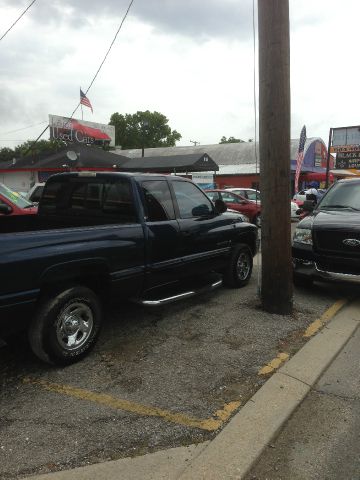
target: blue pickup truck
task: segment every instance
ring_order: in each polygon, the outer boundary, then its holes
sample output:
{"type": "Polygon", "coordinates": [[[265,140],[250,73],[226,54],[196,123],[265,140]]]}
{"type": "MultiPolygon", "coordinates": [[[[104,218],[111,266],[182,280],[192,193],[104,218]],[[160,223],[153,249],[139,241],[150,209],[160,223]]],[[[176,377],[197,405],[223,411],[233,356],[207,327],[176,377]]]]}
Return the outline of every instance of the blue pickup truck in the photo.
{"type": "Polygon", "coordinates": [[[166,175],[88,172],[55,174],[46,183],[39,205],[37,215],[2,217],[0,223],[0,338],[26,329],[32,350],[42,360],[52,364],[65,365],[79,360],[88,353],[98,337],[102,320],[102,307],[109,297],[133,299],[146,305],[158,305],[195,294],[198,289],[213,288],[220,282],[212,280],[213,271],[221,274],[223,283],[230,287],[241,287],[249,281],[252,270],[252,260],[257,248],[257,228],[241,220],[241,216],[226,211],[226,206],[220,201],[214,205],[199,187],[190,181],[181,177],[166,175]],[[208,286],[200,282],[205,276],[208,286]]]}

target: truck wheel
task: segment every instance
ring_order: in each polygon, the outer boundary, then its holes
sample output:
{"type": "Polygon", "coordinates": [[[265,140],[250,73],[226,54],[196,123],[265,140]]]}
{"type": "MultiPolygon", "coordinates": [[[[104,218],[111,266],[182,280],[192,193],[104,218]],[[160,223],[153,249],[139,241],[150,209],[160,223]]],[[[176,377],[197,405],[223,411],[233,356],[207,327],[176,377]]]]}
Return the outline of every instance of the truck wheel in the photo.
{"type": "Polygon", "coordinates": [[[245,245],[238,245],[233,249],[228,266],[224,273],[223,278],[223,282],[225,286],[232,288],[238,288],[243,286],[247,284],[251,277],[252,270],[253,264],[253,260],[251,252],[249,248],[245,245]]]}
{"type": "Polygon", "coordinates": [[[84,357],[94,345],[99,334],[102,320],[102,313],[99,300],[92,290],[81,286],[74,286],[58,292],[53,295],[46,297],[40,305],[30,326],[29,333],[29,339],[31,347],[36,356],[45,362],[57,365],[67,365],[78,361],[84,357]]]}

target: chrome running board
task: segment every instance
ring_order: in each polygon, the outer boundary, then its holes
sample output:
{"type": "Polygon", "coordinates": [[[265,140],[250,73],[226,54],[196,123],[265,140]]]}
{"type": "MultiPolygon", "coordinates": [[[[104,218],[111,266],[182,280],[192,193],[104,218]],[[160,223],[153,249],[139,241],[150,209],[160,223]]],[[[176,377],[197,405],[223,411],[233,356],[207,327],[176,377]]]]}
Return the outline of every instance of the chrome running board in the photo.
{"type": "Polygon", "coordinates": [[[176,294],[162,298],[154,299],[138,298],[134,298],[131,300],[145,306],[158,306],[168,304],[183,299],[192,297],[201,293],[214,290],[222,285],[222,280],[218,280],[203,287],[192,289],[192,290],[176,294]]]}

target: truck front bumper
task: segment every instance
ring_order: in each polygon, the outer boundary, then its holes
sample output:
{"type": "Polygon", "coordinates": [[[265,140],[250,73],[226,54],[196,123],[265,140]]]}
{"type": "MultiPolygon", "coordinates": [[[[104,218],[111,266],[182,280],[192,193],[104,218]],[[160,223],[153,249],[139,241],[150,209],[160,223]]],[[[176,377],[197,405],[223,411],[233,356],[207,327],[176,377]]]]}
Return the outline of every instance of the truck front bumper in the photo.
{"type": "Polygon", "coordinates": [[[356,283],[360,283],[360,274],[351,272],[352,266],[348,259],[343,259],[335,258],[335,267],[331,258],[329,263],[327,259],[314,253],[310,245],[298,245],[292,247],[292,259],[294,276],[305,278],[310,278],[328,281],[336,281],[356,283]]]}

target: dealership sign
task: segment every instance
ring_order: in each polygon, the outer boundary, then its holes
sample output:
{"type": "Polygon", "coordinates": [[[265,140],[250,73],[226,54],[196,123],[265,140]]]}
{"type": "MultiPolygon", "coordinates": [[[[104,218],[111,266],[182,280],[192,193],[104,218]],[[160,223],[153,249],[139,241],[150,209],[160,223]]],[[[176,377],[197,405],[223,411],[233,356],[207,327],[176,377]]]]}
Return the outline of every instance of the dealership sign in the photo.
{"type": "Polygon", "coordinates": [[[353,126],[351,127],[333,128],[332,146],[339,146],[360,145],[360,126],[353,126]]]}
{"type": "Polygon", "coordinates": [[[342,153],[338,153],[336,157],[336,169],[359,169],[360,167],[360,152],[344,152],[342,153]]]}
{"type": "Polygon", "coordinates": [[[333,153],[355,152],[360,152],[360,145],[346,145],[342,146],[333,146],[330,148],[330,152],[333,153]]]}
{"type": "Polygon", "coordinates": [[[62,140],[66,142],[70,142],[86,144],[103,144],[105,143],[111,146],[115,146],[115,127],[112,125],[103,124],[76,119],[67,117],[63,117],[55,115],[49,115],[50,138],[56,140],[62,140]]]}
{"type": "Polygon", "coordinates": [[[203,189],[208,189],[215,188],[214,177],[214,175],[210,173],[192,173],[192,181],[202,188],[203,189]]]}

